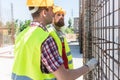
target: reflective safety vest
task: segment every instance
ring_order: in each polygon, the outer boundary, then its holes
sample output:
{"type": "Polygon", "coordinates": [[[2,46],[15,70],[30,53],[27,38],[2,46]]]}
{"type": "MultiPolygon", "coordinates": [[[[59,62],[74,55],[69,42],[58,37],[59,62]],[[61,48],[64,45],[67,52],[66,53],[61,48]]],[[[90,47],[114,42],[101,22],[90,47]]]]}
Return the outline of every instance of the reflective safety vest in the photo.
{"type": "Polygon", "coordinates": [[[40,49],[42,44],[46,39],[49,35],[49,33],[44,31],[42,28],[38,27],[29,27],[27,28],[19,34],[17,38],[16,38],[14,51],[15,55],[13,68],[12,73],[12,80],[56,80],[54,75],[52,74],[43,74],[40,68],[41,64],[41,51],[40,49]]]}
{"type": "MultiPolygon", "coordinates": [[[[51,36],[52,36],[57,44],[60,55],[61,57],[62,55],[62,43],[54,28],[53,26],[48,26],[47,29],[50,35],[51,36]]],[[[70,49],[67,41],[65,37],[64,40],[65,50],[67,57],[68,61],[68,65],[69,69],[73,69],[73,66],[72,55],[70,51],[70,49]]]]}

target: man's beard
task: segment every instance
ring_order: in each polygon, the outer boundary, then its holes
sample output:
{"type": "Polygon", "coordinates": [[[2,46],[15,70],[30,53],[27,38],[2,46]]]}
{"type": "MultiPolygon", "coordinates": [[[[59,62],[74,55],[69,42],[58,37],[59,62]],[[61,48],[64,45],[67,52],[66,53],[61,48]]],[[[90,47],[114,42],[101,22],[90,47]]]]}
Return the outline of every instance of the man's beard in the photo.
{"type": "Polygon", "coordinates": [[[59,27],[65,26],[64,25],[64,19],[61,18],[58,22],[55,22],[55,25],[59,27]]]}

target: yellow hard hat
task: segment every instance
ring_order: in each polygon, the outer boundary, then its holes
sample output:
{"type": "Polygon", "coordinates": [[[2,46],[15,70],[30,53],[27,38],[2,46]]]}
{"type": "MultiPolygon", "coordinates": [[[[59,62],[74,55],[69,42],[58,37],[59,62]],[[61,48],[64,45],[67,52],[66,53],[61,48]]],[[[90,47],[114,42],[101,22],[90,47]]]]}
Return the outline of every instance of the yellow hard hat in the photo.
{"type": "Polygon", "coordinates": [[[50,7],[54,5],[54,1],[52,0],[27,0],[27,6],[32,7],[50,7]]]}
{"type": "Polygon", "coordinates": [[[54,6],[53,9],[54,14],[55,13],[60,12],[66,14],[66,12],[62,7],[58,6],[54,6]]]}

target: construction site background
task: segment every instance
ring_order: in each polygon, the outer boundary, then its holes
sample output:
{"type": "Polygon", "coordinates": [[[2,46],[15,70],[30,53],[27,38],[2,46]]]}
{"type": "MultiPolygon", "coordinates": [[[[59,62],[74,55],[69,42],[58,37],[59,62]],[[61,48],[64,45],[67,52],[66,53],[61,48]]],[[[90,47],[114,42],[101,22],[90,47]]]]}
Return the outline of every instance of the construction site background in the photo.
{"type": "MultiPolygon", "coordinates": [[[[95,57],[99,62],[99,63],[96,69],[83,76],[83,80],[120,80],[120,0],[79,0],[79,19],[78,23],[79,25],[78,29],[79,29],[77,37],[77,39],[75,34],[67,34],[66,36],[68,40],[68,42],[72,42],[77,41],[79,42],[79,46],[80,52],[84,55],[82,56],[83,60],[83,64],[84,64],[93,57],[95,57]]],[[[14,40],[15,36],[14,35],[14,30],[12,26],[11,28],[13,32],[8,36],[5,27],[1,27],[3,28],[0,28],[0,45],[1,47],[6,46],[10,44],[14,45],[14,40]],[[4,37],[3,35],[4,32],[4,37]]],[[[11,21],[13,20],[12,18],[11,21]]]]}

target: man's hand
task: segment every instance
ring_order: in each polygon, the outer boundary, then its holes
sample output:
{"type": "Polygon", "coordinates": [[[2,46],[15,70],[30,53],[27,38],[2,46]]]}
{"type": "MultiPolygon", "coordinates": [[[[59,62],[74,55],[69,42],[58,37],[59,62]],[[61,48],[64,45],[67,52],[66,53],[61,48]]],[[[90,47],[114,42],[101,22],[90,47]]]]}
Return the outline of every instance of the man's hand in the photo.
{"type": "Polygon", "coordinates": [[[89,60],[86,64],[89,68],[91,70],[95,68],[97,66],[98,62],[95,58],[93,58],[89,60]]]}

